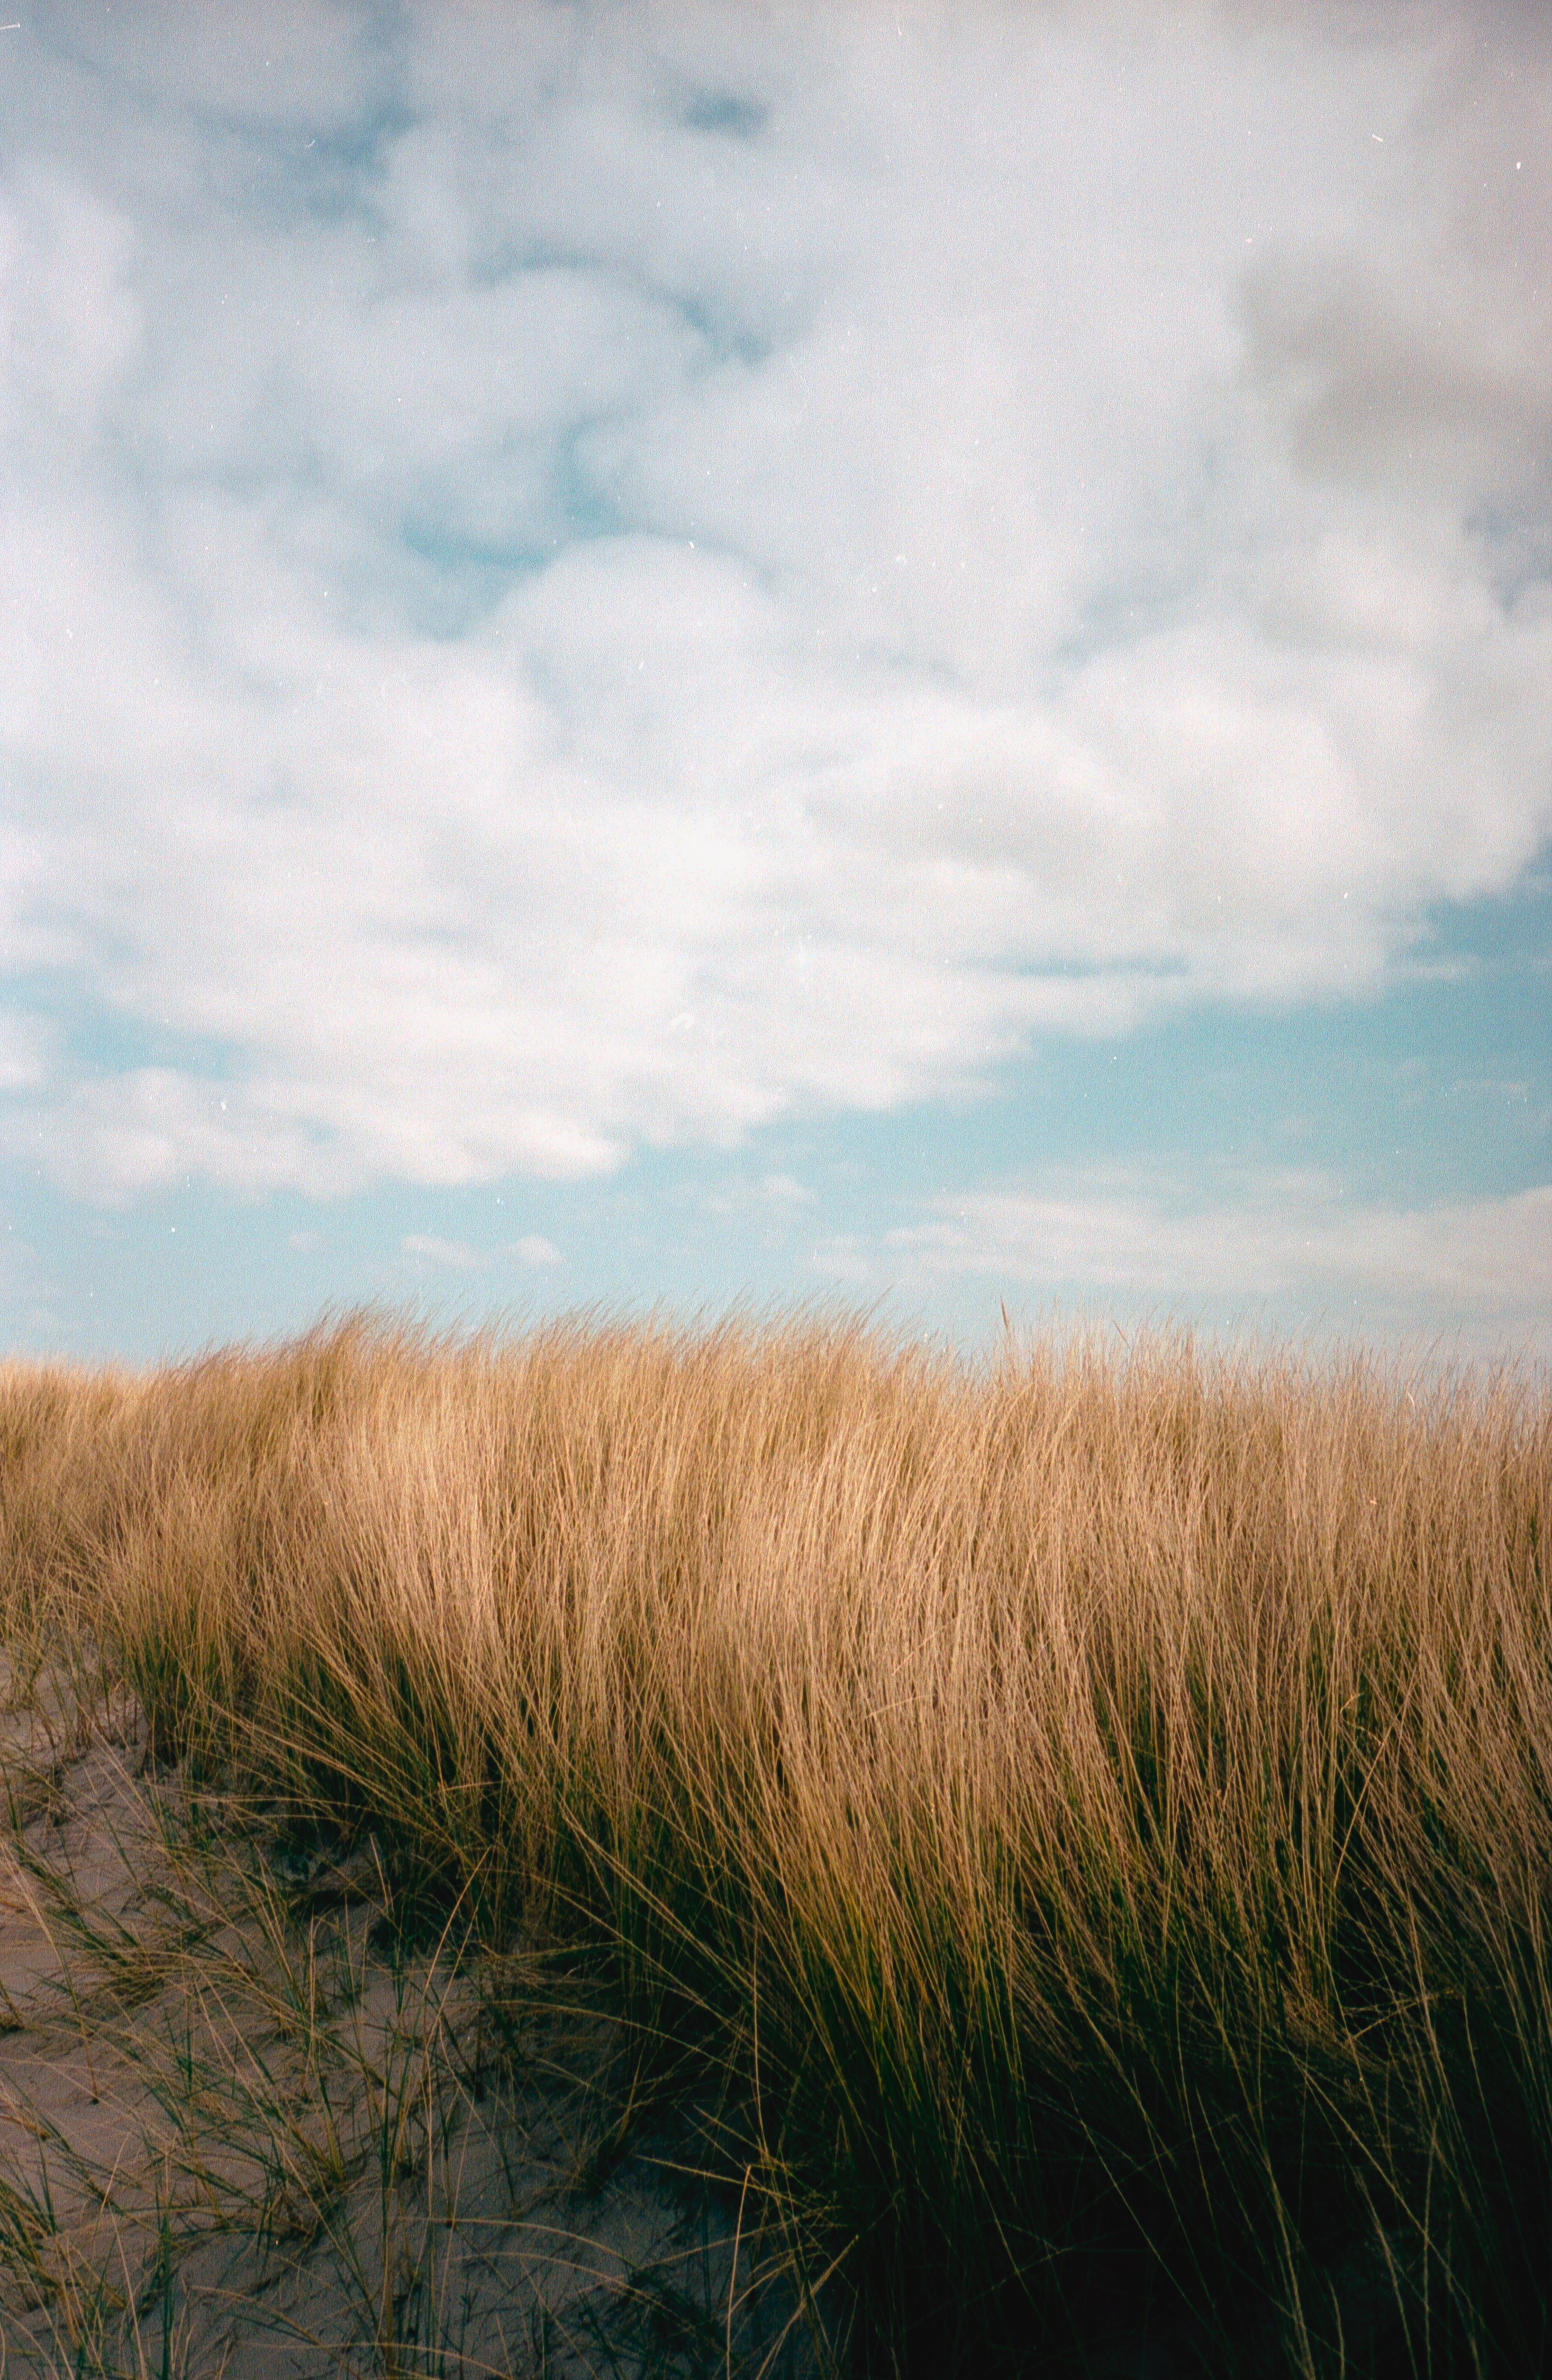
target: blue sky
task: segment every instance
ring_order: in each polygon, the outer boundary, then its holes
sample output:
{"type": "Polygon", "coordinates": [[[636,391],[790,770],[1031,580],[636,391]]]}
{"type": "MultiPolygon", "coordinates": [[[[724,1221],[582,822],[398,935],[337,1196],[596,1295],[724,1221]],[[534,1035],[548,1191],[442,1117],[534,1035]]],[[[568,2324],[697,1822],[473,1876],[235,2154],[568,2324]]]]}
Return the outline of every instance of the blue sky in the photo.
{"type": "Polygon", "coordinates": [[[298,1327],[363,1298],[472,1320],[570,1309],[842,1304],[976,1349],[1001,1327],[1077,1313],[1546,1360],[1552,1330],[1552,22],[1540,6],[1400,5],[829,6],[17,6],[0,44],[0,1330],[11,1350],[138,1360],[298,1327]]]}

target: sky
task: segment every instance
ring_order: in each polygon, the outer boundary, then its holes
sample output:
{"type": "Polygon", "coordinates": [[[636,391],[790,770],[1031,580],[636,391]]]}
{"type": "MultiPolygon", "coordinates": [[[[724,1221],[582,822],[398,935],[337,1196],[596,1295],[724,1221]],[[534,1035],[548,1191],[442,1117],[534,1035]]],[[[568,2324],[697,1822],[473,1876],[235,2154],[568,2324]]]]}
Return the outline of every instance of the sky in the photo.
{"type": "Polygon", "coordinates": [[[702,1317],[820,1305],[978,1351],[1002,1332],[1082,1318],[1542,1365],[1552,1357],[1552,14],[1537,0],[1128,0],[415,6],[393,0],[11,0],[0,35],[0,1352],[143,1363],[294,1330],[354,1303],[515,1327],[576,1308],[702,1317]]]}

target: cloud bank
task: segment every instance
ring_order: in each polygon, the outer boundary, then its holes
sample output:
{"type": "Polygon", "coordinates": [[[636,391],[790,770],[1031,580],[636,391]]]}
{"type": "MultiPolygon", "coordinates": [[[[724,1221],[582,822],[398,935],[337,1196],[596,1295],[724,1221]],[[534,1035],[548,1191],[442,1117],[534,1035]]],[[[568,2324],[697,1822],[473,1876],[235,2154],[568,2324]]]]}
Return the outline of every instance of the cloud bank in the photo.
{"type": "Polygon", "coordinates": [[[731,1144],[781,1115],[972,1093],[1042,1035],[1115,1032],[1185,1002],[1344,996],[1377,990],[1406,959],[1432,904],[1510,888],[1552,836],[1552,45],[1539,15],[1444,9],[714,7],[374,10],[300,0],[266,11],[41,7],[0,60],[0,1135],[70,1190],[112,1200],[195,1175],[242,1192],[600,1174],[641,1145],[731,1144]]]}
{"type": "Polygon", "coordinates": [[[877,1247],[842,1241],[817,1250],[817,1269],[861,1287],[887,1274],[903,1288],[981,1277],[1046,1293],[1085,1288],[1166,1307],[1184,1299],[1255,1315],[1270,1305],[1323,1314],[1339,1330],[1354,1304],[1391,1335],[1461,1333],[1469,1347],[1501,1350],[1508,1341],[1546,1360],[1552,1354],[1552,1187],[1413,1210],[1344,1198],[1340,1184],[1311,1172],[1243,1182],[1232,1203],[1162,1194],[1158,1184],[1125,1177],[1047,1195],[1019,1187],[934,1201],[932,1220],[890,1231],[877,1247]]]}

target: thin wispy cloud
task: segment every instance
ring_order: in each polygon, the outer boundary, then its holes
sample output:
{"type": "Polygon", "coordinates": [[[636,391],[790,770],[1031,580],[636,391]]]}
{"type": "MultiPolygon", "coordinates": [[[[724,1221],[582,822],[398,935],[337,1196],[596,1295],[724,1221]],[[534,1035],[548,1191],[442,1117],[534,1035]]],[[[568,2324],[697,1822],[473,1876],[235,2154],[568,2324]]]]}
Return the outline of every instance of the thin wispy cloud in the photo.
{"type": "Polygon", "coordinates": [[[541,1234],[527,1234],[514,1245],[514,1252],[526,1266],[536,1268],[549,1268],[562,1265],[564,1260],[563,1253],[552,1242],[541,1234]]]}
{"type": "Polygon", "coordinates": [[[1510,1196],[1410,1209],[1345,1199],[1340,1183],[1310,1173],[1235,1184],[1238,1196],[1206,1205],[1190,1185],[1175,1185],[1173,1197],[1138,1179],[1087,1184],[1078,1196],[1014,1190],[934,1200],[931,1220],[892,1229],[873,1247],[850,1240],[816,1251],[816,1269],[861,1286],[885,1278],[907,1290],[952,1278],[976,1277],[1036,1295],[1084,1291],[1162,1313],[1203,1308],[1224,1318],[1317,1317],[1350,1336],[1352,1303],[1400,1334],[1455,1333],[1474,1348],[1544,1341],[1552,1304],[1552,1186],[1510,1196]]]}
{"type": "Polygon", "coordinates": [[[459,1270],[478,1269],[483,1261],[477,1251],[462,1243],[451,1241],[435,1234],[416,1233],[406,1235],[400,1244],[403,1255],[423,1260],[436,1266],[459,1270]]]}

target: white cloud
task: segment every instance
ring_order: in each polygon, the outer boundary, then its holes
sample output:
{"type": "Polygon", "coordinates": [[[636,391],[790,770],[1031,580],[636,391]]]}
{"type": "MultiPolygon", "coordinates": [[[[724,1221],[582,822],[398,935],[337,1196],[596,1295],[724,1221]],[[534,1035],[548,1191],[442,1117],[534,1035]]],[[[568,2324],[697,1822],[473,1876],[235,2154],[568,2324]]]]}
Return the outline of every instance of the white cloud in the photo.
{"type": "Polygon", "coordinates": [[[1425,903],[1510,886],[1552,834],[1552,253],[1546,177],[1552,72],[1531,21],[1500,30],[1517,72],[1493,83],[1454,17],[1151,11],[658,9],[510,18],[411,11],[392,37],[362,8],[299,3],[278,12],[139,12],[128,30],[81,8],[44,12],[9,110],[0,200],[0,964],[64,971],[78,1006],[162,1038],[157,1063],[0,1056],[13,1105],[3,1133],[77,1189],[116,1197],[186,1175],[324,1194],[390,1177],[427,1185],[606,1172],[641,1141],[728,1143],[795,1106],[869,1108],[973,1087],[1035,1034],[1120,1029],[1171,1002],[1372,989],[1400,959],[1425,903]]]}
{"type": "Polygon", "coordinates": [[[530,1234],[523,1237],[514,1244],[514,1252],[528,1266],[538,1268],[551,1267],[562,1263],[564,1259],[561,1250],[549,1239],[540,1234],[530,1234]]]}
{"type": "Polygon", "coordinates": [[[180,0],[145,0],[130,13],[69,5],[69,0],[41,0],[28,14],[48,51],[60,52],[118,91],[134,92],[164,115],[192,115],[212,134],[236,123],[256,127],[297,126],[309,132],[348,129],[373,88],[370,16],[346,0],[272,0],[261,12],[217,5],[190,15],[180,0]]]}
{"type": "Polygon", "coordinates": [[[842,1242],[815,1251],[818,1270],[859,1283],[887,1280],[909,1290],[958,1279],[985,1278],[996,1287],[1100,1293],[1178,1310],[1199,1303],[1342,1318],[1357,1307],[1370,1330],[1433,1328],[1448,1321],[1494,1345],[1515,1336],[1552,1355],[1552,1184],[1517,1194],[1412,1208],[1352,1198],[1339,1183],[1318,1173],[1292,1173],[1219,1185],[1219,1196],[1169,1196],[1137,1175],[944,1196],[925,1202],[923,1220],[896,1228],[877,1243],[842,1242]]]}
{"type": "Polygon", "coordinates": [[[42,1085],[46,1078],[52,1038],[45,1024],[32,1016],[0,1011],[0,1091],[31,1090],[42,1085]]]}
{"type": "Polygon", "coordinates": [[[779,1211],[787,1211],[814,1204],[815,1193],[791,1175],[783,1173],[768,1173],[761,1176],[758,1187],[759,1196],[779,1211]]]}
{"type": "Polygon", "coordinates": [[[479,1269],[485,1260],[466,1244],[436,1235],[417,1233],[406,1235],[400,1241],[402,1254],[451,1269],[466,1270],[479,1269]]]}

